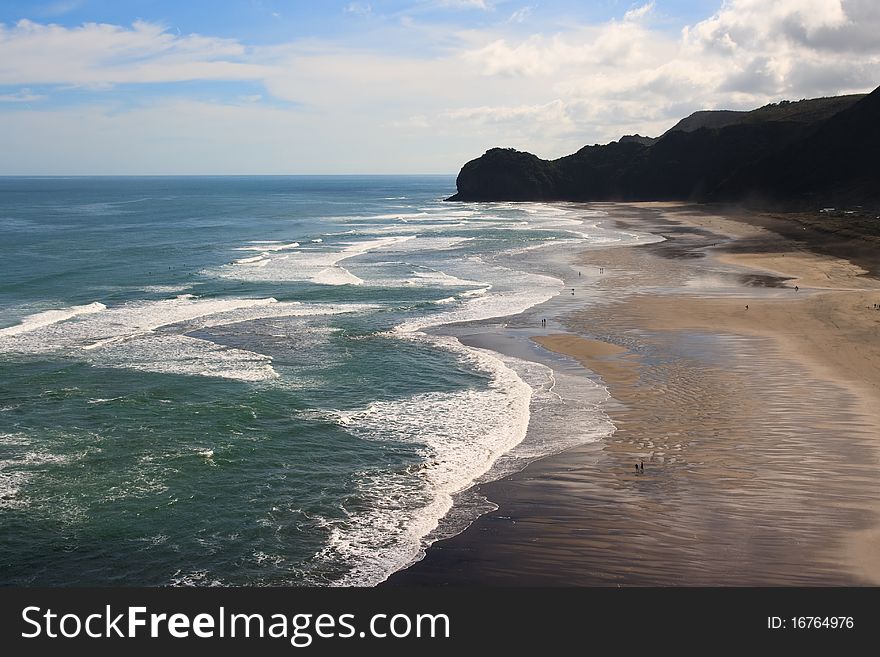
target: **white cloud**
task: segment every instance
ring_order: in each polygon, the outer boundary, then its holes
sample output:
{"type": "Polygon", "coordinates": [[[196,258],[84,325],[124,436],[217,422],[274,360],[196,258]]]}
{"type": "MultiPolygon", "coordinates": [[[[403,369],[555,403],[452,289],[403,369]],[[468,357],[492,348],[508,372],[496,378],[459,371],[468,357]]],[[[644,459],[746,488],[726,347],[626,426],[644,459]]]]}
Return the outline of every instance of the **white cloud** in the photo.
{"type": "Polygon", "coordinates": [[[359,2],[351,2],[344,8],[344,12],[357,15],[364,16],[370,15],[372,12],[372,7],[369,3],[359,2]]]}
{"type": "Polygon", "coordinates": [[[34,102],[47,99],[46,95],[32,93],[30,89],[24,88],[15,93],[9,94],[0,94],[0,102],[19,103],[23,103],[34,102]]]}
{"type": "Polygon", "coordinates": [[[423,114],[406,117],[405,119],[392,121],[390,125],[396,128],[415,129],[419,130],[429,128],[431,127],[431,123],[427,116],[423,114]]]}
{"type": "Polygon", "coordinates": [[[495,107],[487,106],[460,108],[443,112],[442,117],[458,121],[471,121],[479,123],[500,123],[526,120],[559,123],[569,123],[565,103],[558,99],[542,105],[522,105],[510,107],[495,107]]]}
{"type": "Polygon", "coordinates": [[[485,0],[439,0],[438,4],[443,7],[447,7],[465,9],[480,9],[486,11],[493,9],[493,4],[485,0]]]}
{"type": "Polygon", "coordinates": [[[525,76],[547,75],[553,72],[564,56],[559,51],[558,44],[547,44],[542,37],[532,37],[531,39],[512,45],[505,39],[495,40],[477,49],[464,53],[464,59],[469,63],[477,66],[484,75],[525,76]]]}
{"type": "Polygon", "coordinates": [[[652,0],[643,5],[635,7],[625,12],[624,17],[624,21],[638,21],[643,19],[653,11],[655,5],[654,0],[652,0]]]}
{"type": "Polygon", "coordinates": [[[880,4],[857,0],[780,0],[771,4],[758,0],[731,0],[710,17],[686,28],[679,37],[643,21],[654,9],[652,2],[627,11],[623,20],[575,28],[551,35],[533,35],[522,39],[496,38],[470,48],[461,56],[473,70],[491,78],[509,78],[508,84],[531,90],[541,86],[544,99],[558,98],[566,104],[567,114],[589,142],[592,134],[608,139],[627,131],[652,132],[697,109],[720,107],[740,109],[756,107],[772,100],[836,94],[870,90],[880,83],[880,41],[867,35],[880,33],[880,4]]]}
{"type": "Polygon", "coordinates": [[[880,78],[880,41],[876,37],[880,28],[880,3],[862,0],[778,0],[770,4],[759,0],[734,0],[720,9],[715,15],[683,31],[683,53],[696,64],[709,65],[718,71],[716,89],[761,95],[833,93],[876,85],[880,78]],[[846,72],[843,76],[823,75],[823,72],[846,72]]]}
{"type": "Polygon", "coordinates": [[[236,80],[261,79],[269,73],[266,67],[245,61],[247,50],[236,40],[196,35],[178,36],[153,23],[138,21],[129,28],[105,24],[90,23],[74,28],[39,24],[23,19],[12,27],[0,24],[0,84],[10,85],[25,84],[108,85],[122,83],[148,83],[190,80],[236,80]]]}
{"type": "Polygon", "coordinates": [[[649,30],[636,23],[627,21],[609,23],[602,26],[585,28],[551,36],[534,35],[519,42],[506,39],[499,39],[464,53],[463,58],[486,75],[545,77],[555,75],[565,70],[577,73],[608,65],[621,69],[644,65],[655,66],[657,49],[668,49],[667,38],[653,38],[649,30]]]}
{"type": "Polygon", "coordinates": [[[460,132],[471,135],[482,136],[498,140],[492,145],[517,145],[522,149],[526,143],[531,149],[540,144],[538,151],[543,152],[549,143],[569,138],[577,131],[578,125],[571,112],[571,107],[559,98],[546,103],[534,104],[466,107],[440,112],[435,122],[441,125],[447,125],[460,132]]]}
{"type": "Polygon", "coordinates": [[[522,23],[531,16],[532,12],[534,8],[530,6],[525,6],[513,12],[508,19],[508,22],[515,23],[522,23]]]}
{"type": "MultiPolygon", "coordinates": [[[[460,29],[426,20],[375,21],[367,41],[309,40],[253,48],[233,39],[173,34],[150,22],[127,27],[93,24],[72,28],[26,22],[0,29],[0,84],[19,91],[2,91],[0,173],[37,172],[51,165],[58,172],[163,172],[174,163],[178,173],[341,172],[450,171],[492,146],[508,145],[553,158],[630,133],[657,135],[694,110],[716,108],[747,109],[778,100],[871,90],[880,82],[880,2],[872,0],[728,0],[711,16],[675,32],[652,3],[636,5],[616,20],[523,35],[524,24],[512,24],[506,11],[491,28],[460,29]],[[49,102],[25,109],[26,99],[36,101],[47,85],[104,87],[117,84],[194,80],[244,80],[263,85],[261,90],[231,86],[230,100],[209,103],[159,97],[126,110],[97,94],[91,105],[52,108],[49,102]]],[[[493,9],[490,3],[468,3],[473,9],[493,9]]],[[[439,7],[439,0],[426,0],[425,6],[439,7]]]]}
{"type": "Polygon", "coordinates": [[[79,8],[83,5],[83,0],[59,0],[43,6],[38,9],[38,13],[42,16],[60,16],[71,12],[79,8]]]}
{"type": "Polygon", "coordinates": [[[432,136],[413,135],[408,140],[389,140],[388,127],[378,123],[375,117],[347,116],[348,123],[341,122],[345,112],[337,113],[330,122],[320,113],[298,113],[257,103],[213,103],[170,99],[156,104],[121,112],[111,104],[82,105],[72,108],[19,111],[12,109],[3,113],[3,148],[0,152],[0,174],[38,175],[47,173],[47,154],[51,154],[51,172],[60,175],[83,174],[184,174],[198,172],[207,174],[274,173],[439,173],[451,171],[450,164],[470,154],[471,148],[455,135],[437,144],[432,136]]]}

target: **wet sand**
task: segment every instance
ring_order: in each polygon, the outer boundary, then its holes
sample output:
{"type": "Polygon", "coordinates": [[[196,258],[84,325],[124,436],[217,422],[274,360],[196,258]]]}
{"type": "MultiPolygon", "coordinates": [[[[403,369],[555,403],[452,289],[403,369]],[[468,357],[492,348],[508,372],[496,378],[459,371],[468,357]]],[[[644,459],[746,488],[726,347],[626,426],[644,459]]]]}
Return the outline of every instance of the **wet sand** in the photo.
{"type": "Polygon", "coordinates": [[[538,461],[506,479],[482,485],[480,492],[500,506],[459,535],[431,546],[425,559],[391,578],[390,585],[854,585],[880,583],[880,427],[880,309],[880,282],[865,273],[877,270],[866,249],[857,249],[857,264],[843,258],[845,246],[823,243],[822,254],[811,249],[812,233],[799,239],[779,236],[776,218],[714,215],[706,208],[647,203],[642,206],[602,206],[621,224],[664,235],[667,241],[654,245],[589,250],[577,266],[603,272],[596,283],[595,303],[554,319],[557,326],[534,338],[542,347],[577,359],[584,375],[605,384],[613,397],[605,406],[618,430],[609,438],[538,461]]]}

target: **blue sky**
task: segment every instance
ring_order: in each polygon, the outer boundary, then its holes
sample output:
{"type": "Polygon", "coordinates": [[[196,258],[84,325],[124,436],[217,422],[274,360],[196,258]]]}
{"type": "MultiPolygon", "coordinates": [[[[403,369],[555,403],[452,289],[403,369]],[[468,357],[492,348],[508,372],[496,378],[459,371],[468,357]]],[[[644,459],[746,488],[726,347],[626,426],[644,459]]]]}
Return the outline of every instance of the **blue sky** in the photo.
{"type": "Polygon", "coordinates": [[[267,173],[454,173],[466,161],[499,144],[557,158],[587,143],[605,142],[632,133],[658,135],[685,114],[704,108],[752,108],[770,101],[872,90],[880,81],[880,5],[870,0],[765,0],[599,2],[475,0],[313,2],[286,0],[222,0],[213,2],[74,0],[23,2],[6,0],[0,7],[0,175],[267,173]]]}
{"type": "MultiPolygon", "coordinates": [[[[89,22],[127,25],[138,19],[164,24],[171,29],[239,39],[255,45],[279,43],[302,37],[335,38],[343,34],[358,38],[384,24],[394,23],[407,16],[430,22],[448,23],[463,27],[484,28],[506,21],[517,11],[529,7],[531,25],[560,26],[570,22],[596,23],[622,17],[627,10],[638,4],[614,0],[583,1],[553,0],[532,3],[515,1],[459,2],[373,0],[368,2],[297,0],[224,0],[183,2],[167,0],[59,0],[47,2],[5,0],[0,9],[0,21],[9,24],[25,19],[74,27],[89,22]]],[[[661,3],[663,12],[669,19],[682,24],[710,16],[720,3],[704,0],[673,0],[661,3]]]]}

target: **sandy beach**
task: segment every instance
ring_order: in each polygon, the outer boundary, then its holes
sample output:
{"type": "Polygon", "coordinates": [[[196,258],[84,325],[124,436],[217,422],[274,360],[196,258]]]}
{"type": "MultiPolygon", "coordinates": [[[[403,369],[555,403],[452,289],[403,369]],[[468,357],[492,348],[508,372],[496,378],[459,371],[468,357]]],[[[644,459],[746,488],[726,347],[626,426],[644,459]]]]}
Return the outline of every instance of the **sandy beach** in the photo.
{"type": "Polygon", "coordinates": [[[609,439],[575,448],[531,464],[518,474],[482,486],[481,492],[500,507],[459,535],[431,546],[425,559],[390,579],[391,585],[880,585],[880,425],[880,281],[870,274],[877,271],[876,239],[805,216],[783,218],[675,204],[597,205],[623,226],[662,235],[667,239],[659,244],[588,250],[576,265],[596,275],[594,303],[556,318],[551,327],[532,336],[542,348],[578,361],[584,375],[608,387],[611,397],[605,408],[617,428],[609,439]]]}

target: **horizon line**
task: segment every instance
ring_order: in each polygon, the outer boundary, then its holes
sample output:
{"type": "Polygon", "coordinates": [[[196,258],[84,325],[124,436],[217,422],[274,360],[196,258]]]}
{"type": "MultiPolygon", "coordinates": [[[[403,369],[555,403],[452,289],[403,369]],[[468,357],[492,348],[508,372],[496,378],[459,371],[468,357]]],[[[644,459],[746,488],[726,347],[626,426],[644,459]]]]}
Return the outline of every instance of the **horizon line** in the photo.
{"type": "Polygon", "coordinates": [[[54,178],[58,179],[75,178],[146,178],[179,177],[199,177],[203,178],[212,177],[218,178],[225,177],[350,177],[354,176],[367,177],[375,177],[392,176],[397,177],[452,176],[458,174],[451,172],[442,173],[315,173],[305,174],[301,173],[293,174],[284,173],[276,174],[261,173],[257,174],[248,173],[210,174],[195,173],[189,174],[166,173],[158,174],[98,174],[94,173],[78,174],[4,174],[0,173],[0,178],[54,178]]]}

